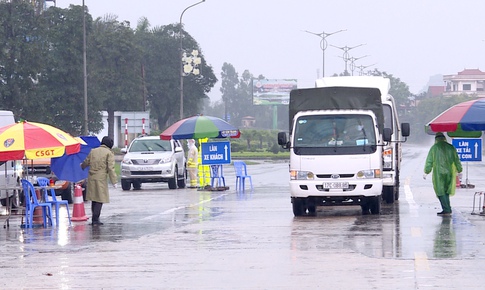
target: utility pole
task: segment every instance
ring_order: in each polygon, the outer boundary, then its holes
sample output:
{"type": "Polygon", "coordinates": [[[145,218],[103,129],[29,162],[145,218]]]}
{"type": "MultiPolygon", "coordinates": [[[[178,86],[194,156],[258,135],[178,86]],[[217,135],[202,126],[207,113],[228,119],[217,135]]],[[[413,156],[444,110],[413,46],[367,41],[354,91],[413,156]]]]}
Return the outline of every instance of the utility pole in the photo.
{"type": "Polygon", "coordinates": [[[84,134],[86,137],[89,133],[88,126],[88,111],[87,92],[87,68],[86,47],[86,23],[85,16],[86,12],[85,7],[85,2],[84,0],[82,1],[83,11],[83,67],[84,89],[84,134]]]}

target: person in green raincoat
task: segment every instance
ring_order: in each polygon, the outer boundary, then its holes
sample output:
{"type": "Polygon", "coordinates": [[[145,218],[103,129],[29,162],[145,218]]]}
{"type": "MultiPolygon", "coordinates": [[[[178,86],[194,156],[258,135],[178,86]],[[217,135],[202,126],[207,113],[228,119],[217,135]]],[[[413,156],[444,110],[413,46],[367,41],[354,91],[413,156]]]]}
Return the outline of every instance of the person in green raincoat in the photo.
{"type": "Polygon", "coordinates": [[[423,178],[426,179],[426,177],[431,171],[433,172],[432,176],[433,188],[441,204],[442,211],[436,214],[446,216],[451,215],[452,211],[450,203],[450,196],[454,195],[456,186],[456,176],[457,172],[462,172],[462,166],[455,148],[453,145],[448,143],[443,133],[439,132],[435,136],[435,143],[429,150],[425,165],[423,178]]]}

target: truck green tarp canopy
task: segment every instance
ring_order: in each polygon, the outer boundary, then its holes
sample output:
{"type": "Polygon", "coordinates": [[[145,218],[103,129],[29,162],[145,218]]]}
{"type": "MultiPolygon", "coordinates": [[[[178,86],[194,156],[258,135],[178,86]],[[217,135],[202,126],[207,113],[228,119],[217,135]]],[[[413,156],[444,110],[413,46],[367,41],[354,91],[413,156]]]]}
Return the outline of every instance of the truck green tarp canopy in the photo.
{"type": "Polygon", "coordinates": [[[364,110],[372,110],[378,119],[379,128],[379,132],[382,132],[384,121],[381,99],[381,91],[377,88],[336,87],[327,87],[323,88],[318,88],[300,89],[292,90],[290,94],[289,114],[290,128],[291,133],[293,123],[293,119],[296,113],[300,111],[321,110],[353,110],[357,109],[364,110]]]}

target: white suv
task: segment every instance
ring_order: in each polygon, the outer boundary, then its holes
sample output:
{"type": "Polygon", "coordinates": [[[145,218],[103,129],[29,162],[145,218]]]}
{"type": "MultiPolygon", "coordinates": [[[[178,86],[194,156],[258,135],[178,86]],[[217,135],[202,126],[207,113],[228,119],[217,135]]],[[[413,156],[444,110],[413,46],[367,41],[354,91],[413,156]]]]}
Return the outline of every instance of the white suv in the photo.
{"type": "Polygon", "coordinates": [[[184,151],[181,144],[178,140],[161,140],[159,136],[142,136],[133,140],[127,150],[122,148],[122,152],[126,153],[121,163],[121,182],[123,190],[130,190],[132,185],[135,190],[140,189],[142,183],[153,182],[168,182],[169,189],[185,188],[186,184],[186,163],[184,151]]]}

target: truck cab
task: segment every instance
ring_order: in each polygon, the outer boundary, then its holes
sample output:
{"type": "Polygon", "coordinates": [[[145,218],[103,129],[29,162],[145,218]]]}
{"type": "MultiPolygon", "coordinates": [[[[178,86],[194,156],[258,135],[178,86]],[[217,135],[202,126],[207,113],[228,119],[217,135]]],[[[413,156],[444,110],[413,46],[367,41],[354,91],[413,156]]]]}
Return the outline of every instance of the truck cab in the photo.
{"type": "Polygon", "coordinates": [[[383,100],[388,100],[389,80],[378,77],[335,77],[316,80],[317,88],[293,90],[290,94],[290,133],[282,132],[278,134],[278,144],[290,150],[290,192],[294,215],[315,214],[317,206],[349,205],[360,205],[364,214],[379,214],[380,210],[382,194],[385,187],[385,181],[393,188],[400,185],[396,182],[400,157],[400,149],[394,146],[402,140],[394,136],[408,134],[409,125],[404,125],[406,132],[402,132],[397,120],[397,114],[390,114],[388,110],[391,106],[387,105],[383,100]],[[392,126],[385,123],[390,118],[392,126]]]}

